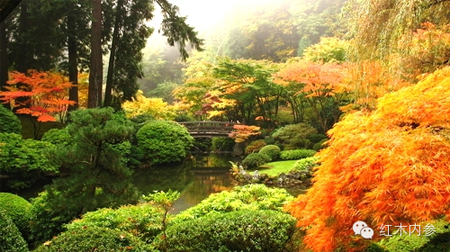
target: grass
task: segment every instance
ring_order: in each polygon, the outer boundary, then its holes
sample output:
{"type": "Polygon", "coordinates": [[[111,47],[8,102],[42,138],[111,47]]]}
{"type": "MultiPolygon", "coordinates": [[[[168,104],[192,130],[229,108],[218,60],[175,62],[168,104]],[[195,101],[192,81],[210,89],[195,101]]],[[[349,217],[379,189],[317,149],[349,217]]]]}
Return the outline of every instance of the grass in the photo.
{"type": "Polygon", "coordinates": [[[259,167],[258,166],[258,171],[260,174],[264,173],[272,177],[278,176],[279,174],[283,173],[287,173],[292,170],[294,165],[297,160],[288,160],[286,161],[281,161],[271,162],[266,164],[259,167]]]}

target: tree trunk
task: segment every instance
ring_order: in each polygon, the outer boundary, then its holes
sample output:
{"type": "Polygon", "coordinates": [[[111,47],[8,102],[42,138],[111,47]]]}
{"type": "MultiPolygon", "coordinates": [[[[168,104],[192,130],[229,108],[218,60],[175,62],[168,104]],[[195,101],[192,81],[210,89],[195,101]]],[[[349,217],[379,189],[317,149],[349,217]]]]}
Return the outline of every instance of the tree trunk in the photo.
{"type": "Polygon", "coordinates": [[[26,42],[27,42],[24,38],[27,31],[28,23],[27,5],[27,1],[23,1],[22,3],[21,1],[21,6],[19,24],[20,41],[19,42],[21,46],[20,45],[19,58],[18,62],[17,71],[18,71],[22,73],[26,73],[27,71],[27,57],[28,59],[27,51],[27,47],[26,42]]]}
{"type": "Polygon", "coordinates": [[[103,69],[102,58],[102,50],[101,46],[102,34],[102,26],[101,21],[102,17],[101,8],[101,0],[92,0],[93,6],[92,14],[93,20],[92,19],[91,37],[91,47],[90,70],[89,80],[88,97],[88,108],[95,108],[100,106],[102,93],[102,73],[103,69]]]}
{"type": "Polygon", "coordinates": [[[69,33],[68,42],[68,51],[69,77],[69,81],[74,85],[69,90],[69,100],[75,102],[75,104],[69,106],[68,110],[70,111],[74,110],[78,108],[78,70],[78,66],[77,57],[78,59],[77,50],[77,46],[75,33],[76,27],[75,21],[75,17],[69,14],[67,21],[67,25],[69,33]]]}
{"type": "Polygon", "coordinates": [[[4,87],[6,86],[6,82],[8,81],[8,71],[6,45],[7,42],[6,35],[5,23],[3,22],[1,23],[0,24],[0,91],[4,91],[4,87]]]}
{"type": "Polygon", "coordinates": [[[111,47],[108,68],[106,84],[105,91],[105,96],[104,105],[105,107],[110,106],[111,106],[112,100],[112,87],[114,71],[115,60],[115,56],[117,48],[117,43],[119,39],[119,30],[121,29],[122,23],[122,8],[124,4],[123,0],[119,0],[117,3],[115,21],[111,47]]]}

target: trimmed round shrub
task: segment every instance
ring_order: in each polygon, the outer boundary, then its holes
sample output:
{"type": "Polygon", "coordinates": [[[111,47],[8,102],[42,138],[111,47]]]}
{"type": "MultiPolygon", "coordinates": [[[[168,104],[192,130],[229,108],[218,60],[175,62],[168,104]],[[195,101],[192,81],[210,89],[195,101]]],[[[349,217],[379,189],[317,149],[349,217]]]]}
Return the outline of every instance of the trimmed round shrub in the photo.
{"type": "Polygon", "coordinates": [[[242,161],[242,165],[247,168],[251,168],[258,167],[271,161],[271,158],[268,156],[264,154],[256,153],[251,153],[242,161]]]}
{"type": "Polygon", "coordinates": [[[195,219],[209,214],[215,212],[225,213],[234,211],[265,210],[276,210],[281,212],[284,205],[294,200],[294,197],[288,193],[285,189],[279,188],[270,188],[262,184],[250,184],[243,186],[236,186],[230,191],[224,191],[211,195],[200,203],[180,213],[174,217],[173,222],[177,222],[195,219]]]}
{"type": "Polygon", "coordinates": [[[0,228],[1,232],[0,239],[0,251],[5,252],[25,252],[29,251],[27,245],[20,232],[16,226],[6,213],[2,210],[0,210],[0,228]]]}
{"type": "Polygon", "coordinates": [[[30,221],[33,219],[31,210],[32,206],[30,202],[19,196],[11,193],[0,192],[0,210],[4,210],[7,215],[13,222],[26,240],[29,235],[30,225],[30,221]]]}
{"type": "Polygon", "coordinates": [[[305,123],[300,123],[298,124],[293,124],[282,127],[275,131],[272,136],[277,142],[282,144],[287,147],[283,149],[293,149],[304,148],[311,147],[308,145],[312,145],[311,141],[307,138],[314,134],[317,134],[317,130],[310,125],[305,123]]]}
{"type": "Polygon", "coordinates": [[[314,156],[317,152],[317,151],[309,149],[297,149],[295,150],[285,150],[280,152],[280,159],[285,160],[298,160],[300,159],[314,156]]]}
{"type": "Polygon", "coordinates": [[[198,252],[207,251],[284,251],[288,241],[295,230],[295,218],[288,214],[271,210],[248,210],[226,213],[212,213],[206,216],[196,219],[175,224],[169,227],[166,232],[167,234],[166,241],[158,237],[154,243],[155,247],[162,248],[167,244],[167,251],[194,251],[198,252]]]}
{"type": "Polygon", "coordinates": [[[54,252],[95,251],[134,251],[138,252],[147,251],[153,251],[150,246],[131,234],[130,233],[118,230],[96,227],[88,227],[79,229],[67,231],[62,233],[50,241],[46,242],[33,251],[39,252],[48,251],[54,252]]]}
{"type": "Polygon", "coordinates": [[[245,154],[249,154],[258,152],[261,148],[267,145],[267,144],[264,140],[260,139],[258,140],[252,141],[245,149],[245,154]]]}
{"type": "Polygon", "coordinates": [[[280,151],[281,151],[279,147],[275,145],[265,145],[259,152],[260,154],[264,154],[270,157],[272,161],[277,160],[279,157],[280,151]]]}
{"type": "Polygon", "coordinates": [[[193,145],[194,140],[185,127],[175,122],[163,121],[152,121],[141,127],[137,133],[138,147],[141,148],[144,153],[144,158],[148,159],[153,164],[167,163],[180,161],[185,158],[189,150],[193,145]]]}
{"type": "Polygon", "coordinates": [[[4,106],[0,104],[0,133],[12,133],[21,134],[22,128],[21,122],[19,118],[11,111],[4,107],[4,106]]]}
{"type": "Polygon", "coordinates": [[[75,220],[69,224],[65,225],[65,226],[68,231],[81,229],[87,227],[98,227],[118,230],[128,232],[145,241],[152,241],[156,235],[161,232],[160,226],[161,222],[160,213],[155,207],[149,204],[141,204],[137,205],[123,206],[117,209],[105,208],[84,214],[82,218],[75,220]]]}
{"type": "Polygon", "coordinates": [[[318,157],[307,157],[309,158],[304,158],[299,160],[294,163],[293,170],[300,171],[306,171],[308,172],[313,170],[311,169],[317,166],[318,166],[317,160],[318,162],[318,157]]]}
{"type": "Polygon", "coordinates": [[[53,128],[44,133],[44,134],[41,139],[43,141],[49,142],[55,145],[67,146],[73,142],[72,136],[69,133],[66,128],[60,129],[53,128]]]}

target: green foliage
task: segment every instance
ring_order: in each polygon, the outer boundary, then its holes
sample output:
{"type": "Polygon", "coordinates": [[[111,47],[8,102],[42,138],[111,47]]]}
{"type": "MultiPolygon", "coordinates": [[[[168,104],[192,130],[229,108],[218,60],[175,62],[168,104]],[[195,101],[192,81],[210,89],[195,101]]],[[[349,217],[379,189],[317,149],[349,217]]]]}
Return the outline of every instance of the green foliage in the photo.
{"type": "Polygon", "coordinates": [[[259,150],[263,147],[267,145],[267,144],[264,140],[260,139],[258,140],[252,141],[245,149],[245,154],[250,154],[255,152],[259,152],[259,150]]]}
{"type": "Polygon", "coordinates": [[[259,154],[264,154],[270,157],[271,159],[271,161],[276,161],[279,157],[280,151],[281,151],[279,147],[275,145],[267,145],[260,149],[259,154]]]}
{"type": "Polygon", "coordinates": [[[312,142],[307,138],[312,135],[317,133],[317,130],[310,125],[305,123],[300,123],[298,124],[293,124],[282,127],[275,131],[272,136],[276,141],[290,148],[307,148],[312,142]]]}
{"type": "Polygon", "coordinates": [[[5,252],[27,252],[29,251],[26,243],[17,227],[9,217],[4,211],[0,209],[0,228],[1,232],[0,239],[0,251],[5,252]]]}
{"type": "Polygon", "coordinates": [[[318,157],[306,157],[308,158],[303,158],[299,160],[296,161],[293,167],[293,170],[300,171],[308,171],[306,172],[312,171],[313,168],[317,166],[318,166],[318,157]]]}
{"type": "Polygon", "coordinates": [[[154,121],[146,124],[137,132],[136,136],[138,141],[138,145],[145,153],[145,158],[149,160],[153,164],[157,164],[181,161],[186,156],[188,151],[192,145],[194,140],[190,135],[186,128],[175,122],[161,121],[154,121]]]}
{"type": "Polygon", "coordinates": [[[319,142],[325,139],[329,139],[328,138],[326,135],[322,134],[312,134],[307,137],[313,144],[314,142],[314,144],[319,142]]]}
{"type": "Polygon", "coordinates": [[[31,210],[31,205],[28,201],[21,197],[17,195],[9,193],[0,193],[0,211],[4,211],[4,212],[12,221],[21,233],[26,241],[29,235],[30,222],[33,218],[31,210]]]}
{"type": "Polygon", "coordinates": [[[167,251],[273,251],[283,251],[286,243],[294,232],[295,218],[285,213],[272,210],[245,210],[227,213],[212,213],[206,216],[196,219],[175,224],[169,227],[165,239],[158,238],[155,242],[155,246],[159,247],[166,239],[169,246],[167,251]]]}
{"type": "Polygon", "coordinates": [[[149,204],[141,204],[135,205],[122,206],[118,209],[104,208],[84,214],[81,219],[77,219],[65,226],[68,231],[72,231],[81,229],[85,227],[97,227],[120,230],[130,233],[144,241],[151,241],[160,231],[160,215],[159,211],[149,204]]]}
{"type": "Polygon", "coordinates": [[[42,252],[46,251],[53,252],[92,251],[134,251],[138,252],[147,251],[154,251],[151,247],[131,234],[127,232],[115,229],[110,229],[98,227],[84,227],[80,229],[67,231],[60,234],[48,242],[38,247],[35,251],[38,252],[42,252]]]}
{"type": "Polygon", "coordinates": [[[310,157],[314,156],[317,152],[315,150],[307,149],[297,149],[295,150],[285,150],[280,152],[280,159],[285,160],[296,160],[310,157]]]}
{"type": "Polygon", "coordinates": [[[326,142],[330,139],[324,139],[320,141],[319,142],[314,144],[313,146],[313,150],[318,151],[321,149],[325,148],[326,146],[325,142],[326,142]]]}
{"type": "Polygon", "coordinates": [[[103,108],[99,109],[92,109],[78,110],[71,113],[71,123],[66,127],[74,142],[75,143],[64,148],[55,148],[52,152],[53,156],[70,175],[53,180],[52,184],[45,187],[45,191],[32,201],[34,211],[37,217],[33,224],[32,229],[35,241],[45,241],[62,231],[62,224],[67,223],[76,218],[83,213],[104,207],[117,207],[125,204],[136,203],[139,197],[137,190],[133,185],[131,180],[133,171],[124,164],[121,145],[129,146],[128,142],[134,130],[132,124],[121,114],[114,114],[112,108],[103,108]]]}
{"type": "Polygon", "coordinates": [[[401,235],[397,234],[392,236],[387,239],[383,239],[376,244],[383,248],[387,251],[419,251],[426,252],[439,251],[446,252],[450,251],[450,232],[449,228],[450,224],[446,221],[442,220],[436,220],[436,221],[421,223],[421,227],[424,228],[428,223],[432,224],[435,228],[436,232],[430,236],[426,236],[422,234],[418,237],[417,234],[407,235],[401,235]]]}
{"type": "Polygon", "coordinates": [[[258,153],[252,153],[247,156],[247,158],[246,156],[242,162],[243,166],[247,168],[251,168],[258,167],[261,165],[266,164],[266,163],[271,161],[271,159],[269,155],[258,153]]]}
{"type": "Polygon", "coordinates": [[[18,179],[13,178],[8,180],[6,184],[12,188],[20,188],[29,187],[39,176],[43,172],[57,172],[59,167],[46,154],[48,149],[53,148],[52,144],[47,142],[29,139],[23,140],[20,135],[13,133],[0,133],[0,173],[18,177],[18,179]]]}
{"type": "Polygon", "coordinates": [[[18,117],[11,111],[6,108],[2,105],[0,105],[0,133],[12,133],[21,134],[22,126],[20,121],[18,117]]]}
{"type": "Polygon", "coordinates": [[[315,62],[321,62],[325,63],[332,62],[336,62],[340,63],[346,61],[346,56],[349,46],[349,42],[344,40],[339,39],[335,37],[322,37],[319,43],[310,46],[304,50],[304,59],[315,62]]]}
{"type": "Polygon", "coordinates": [[[233,147],[235,143],[233,139],[228,137],[213,137],[212,140],[211,151],[232,151],[233,147]]]}
{"type": "Polygon", "coordinates": [[[44,133],[44,134],[41,139],[43,141],[49,142],[55,145],[58,145],[67,146],[73,142],[72,138],[68,132],[66,128],[61,129],[57,129],[53,128],[55,129],[51,129],[44,133]]]}
{"type": "Polygon", "coordinates": [[[274,188],[270,188],[262,184],[249,184],[244,186],[237,186],[230,191],[225,191],[211,195],[200,203],[186,210],[175,216],[173,222],[177,222],[195,219],[216,212],[223,213],[235,211],[266,210],[273,210],[282,211],[284,205],[292,201],[295,198],[284,189],[274,188]]]}

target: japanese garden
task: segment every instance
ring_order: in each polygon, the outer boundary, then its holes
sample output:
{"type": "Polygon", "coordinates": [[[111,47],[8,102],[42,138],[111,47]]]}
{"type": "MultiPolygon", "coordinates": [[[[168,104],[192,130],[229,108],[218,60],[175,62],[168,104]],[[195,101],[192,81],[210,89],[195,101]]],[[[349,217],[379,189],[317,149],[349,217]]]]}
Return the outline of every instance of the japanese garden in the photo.
{"type": "Polygon", "coordinates": [[[450,1],[444,0],[278,0],[209,1],[201,0],[0,0],[0,252],[191,251],[344,252],[450,251],[450,1]]]}

